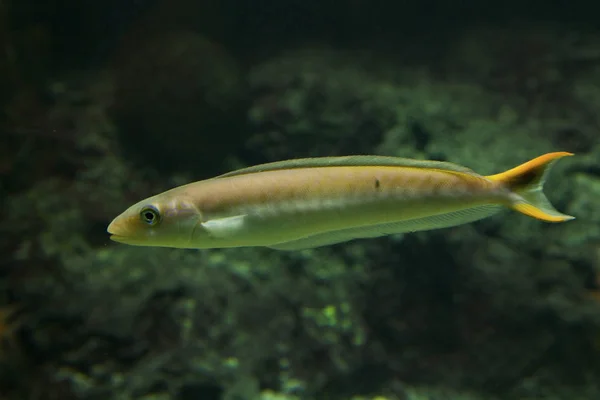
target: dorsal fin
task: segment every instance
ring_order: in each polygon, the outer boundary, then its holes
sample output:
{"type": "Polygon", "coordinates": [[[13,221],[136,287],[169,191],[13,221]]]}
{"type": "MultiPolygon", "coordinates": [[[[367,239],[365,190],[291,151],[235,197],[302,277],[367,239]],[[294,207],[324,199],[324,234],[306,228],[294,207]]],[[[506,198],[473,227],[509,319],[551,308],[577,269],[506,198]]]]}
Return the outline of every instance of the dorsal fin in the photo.
{"type": "Polygon", "coordinates": [[[344,166],[389,166],[398,167],[427,168],[457,172],[461,173],[474,174],[471,169],[455,164],[447,162],[424,160],[385,156],[359,155],[350,155],[352,156],[308,158],[295,159],[262,164],[241,169],[218,176],[216,179],[240,175],[269,171],[287,169],[344,166]]]}

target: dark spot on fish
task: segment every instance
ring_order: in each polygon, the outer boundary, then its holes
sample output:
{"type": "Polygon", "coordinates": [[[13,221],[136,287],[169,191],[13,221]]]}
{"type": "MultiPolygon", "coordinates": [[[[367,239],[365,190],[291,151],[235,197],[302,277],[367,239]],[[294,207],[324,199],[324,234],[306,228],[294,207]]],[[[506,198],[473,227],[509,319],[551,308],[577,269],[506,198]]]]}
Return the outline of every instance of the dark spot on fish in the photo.
{"type": "Polygon", "coordinates": [[[543,166],[540,166],[515,177],[508,182],[509,187],[515,190],[528,186],[532,184],[541,177],[541,171],[543,170],[543,166]]]}
{"type": "Polygon", "coordinates": [[[380,183],[379,179],[375,179],[375,185],[374,183],[375,189],[379,189],[380,187],[380,183]]]}

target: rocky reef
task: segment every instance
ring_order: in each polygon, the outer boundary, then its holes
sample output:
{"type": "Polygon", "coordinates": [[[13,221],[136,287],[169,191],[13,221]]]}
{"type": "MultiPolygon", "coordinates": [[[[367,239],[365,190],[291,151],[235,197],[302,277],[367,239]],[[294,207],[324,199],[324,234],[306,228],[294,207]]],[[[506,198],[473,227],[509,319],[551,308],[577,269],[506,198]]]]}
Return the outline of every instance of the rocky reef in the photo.
{"type": "MultiPolygon", "coordinates": [[[[142,34],[166,8],[151,6],[149,14],[105,62],[39,76],[32,80],[0,82],[12,95],[3,96],[1,185],[2,191],[0,286],[0,334],[4,338],[0,358],[0,398],[5,399],[174,399],[178,400],[313,399],[395,400],[496,399],[600,399],[600,186],[600,116],[600,37],[592,30],[575,28],[564,23],[462,29],[439,38],[414,33],[410,42],[445,44],[399,54],[365,40],[289,40],[285,46],[256,44],[252,53],[234,34],[207,33],[186,23],[147,37],[142,34]],[[547,184],[546,194],[559,209],[578,218],[560,225],[545,224],[508,211],[477,223],[443,230],[366,240],[298,252],[281,252],[251,248],[201,251],[130,247],[109,242],[105,230],[110,219],[136,200],[180,184],[249,164],[296,157],[370,153],[457,162],[483,174],[498,173],[543,153],[556,150],[573,151],[577,155],[557,164],[547,184]]],[[[345,20],[360,21],[362,1],[353,1],[345,20]]],[[[220,6],[218,22],[234,27],[232,11],[220,6]]],[[[21,60],[0,60],[2,71],[21,60]]],[[[19,43],[27,49],[43,46],[37,41],[19,43]]]]}

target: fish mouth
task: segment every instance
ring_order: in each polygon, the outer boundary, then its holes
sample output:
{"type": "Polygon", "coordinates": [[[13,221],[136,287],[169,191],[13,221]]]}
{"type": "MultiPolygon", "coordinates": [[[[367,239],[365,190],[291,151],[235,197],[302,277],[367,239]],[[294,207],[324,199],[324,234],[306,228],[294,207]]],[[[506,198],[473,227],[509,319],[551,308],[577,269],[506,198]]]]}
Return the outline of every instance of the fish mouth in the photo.
{"type": "Polygon", "coordinates": [[[125,236],[115,234],[111,234],[109,238],[110,238],[110,240],[121,243],[127,243],[127,239],[129,239],[125,236]]]}
{"type": "Polygon", "coordinates": [[[116,242],[124,244],[140,246],[148,246],[147,242],[143,239],[135,238],[128,236],[115,234],[111,234],[109,238],[113,241],[116,242]]]}
{"type": "Polygon", "coordinates": [[[107,228],[107,231],[110,235],[110,240],[121,243],[126,244],[134,244],[136,240],[129,235],[123,234],[128,232],[124,228],[123,230],[123,225],[119,221],[115,220],[111,222],[107,228]]]}

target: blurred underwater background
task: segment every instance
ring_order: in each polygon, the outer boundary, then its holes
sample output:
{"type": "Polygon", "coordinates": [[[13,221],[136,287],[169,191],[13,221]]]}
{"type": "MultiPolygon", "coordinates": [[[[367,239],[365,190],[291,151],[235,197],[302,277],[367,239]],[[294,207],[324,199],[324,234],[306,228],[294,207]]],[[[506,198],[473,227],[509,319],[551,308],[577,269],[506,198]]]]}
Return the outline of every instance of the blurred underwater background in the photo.
{"type": "Polygon", "coordinates": [[[0,400],[363,400],[600,399],[600,39],[599,6],[591,2],[432,2],[375,0],[274,1],[210,0],[0,0],[0,251],[0,400]],[[105,229],[111,219],[134,202],[169,188],[257,163],[304,157],[373,154],[452,161],[486,175],[501,172],[549,151],[569,151],[577,154],[556,164],[544,191],[559,210],[578,218],[566,224],[547,224],[510,211],[472,224],[427,232],[365,240],[294,252],[279,252],[263,248],[196,250],[133,247],[111,242],[105,229]]]}

